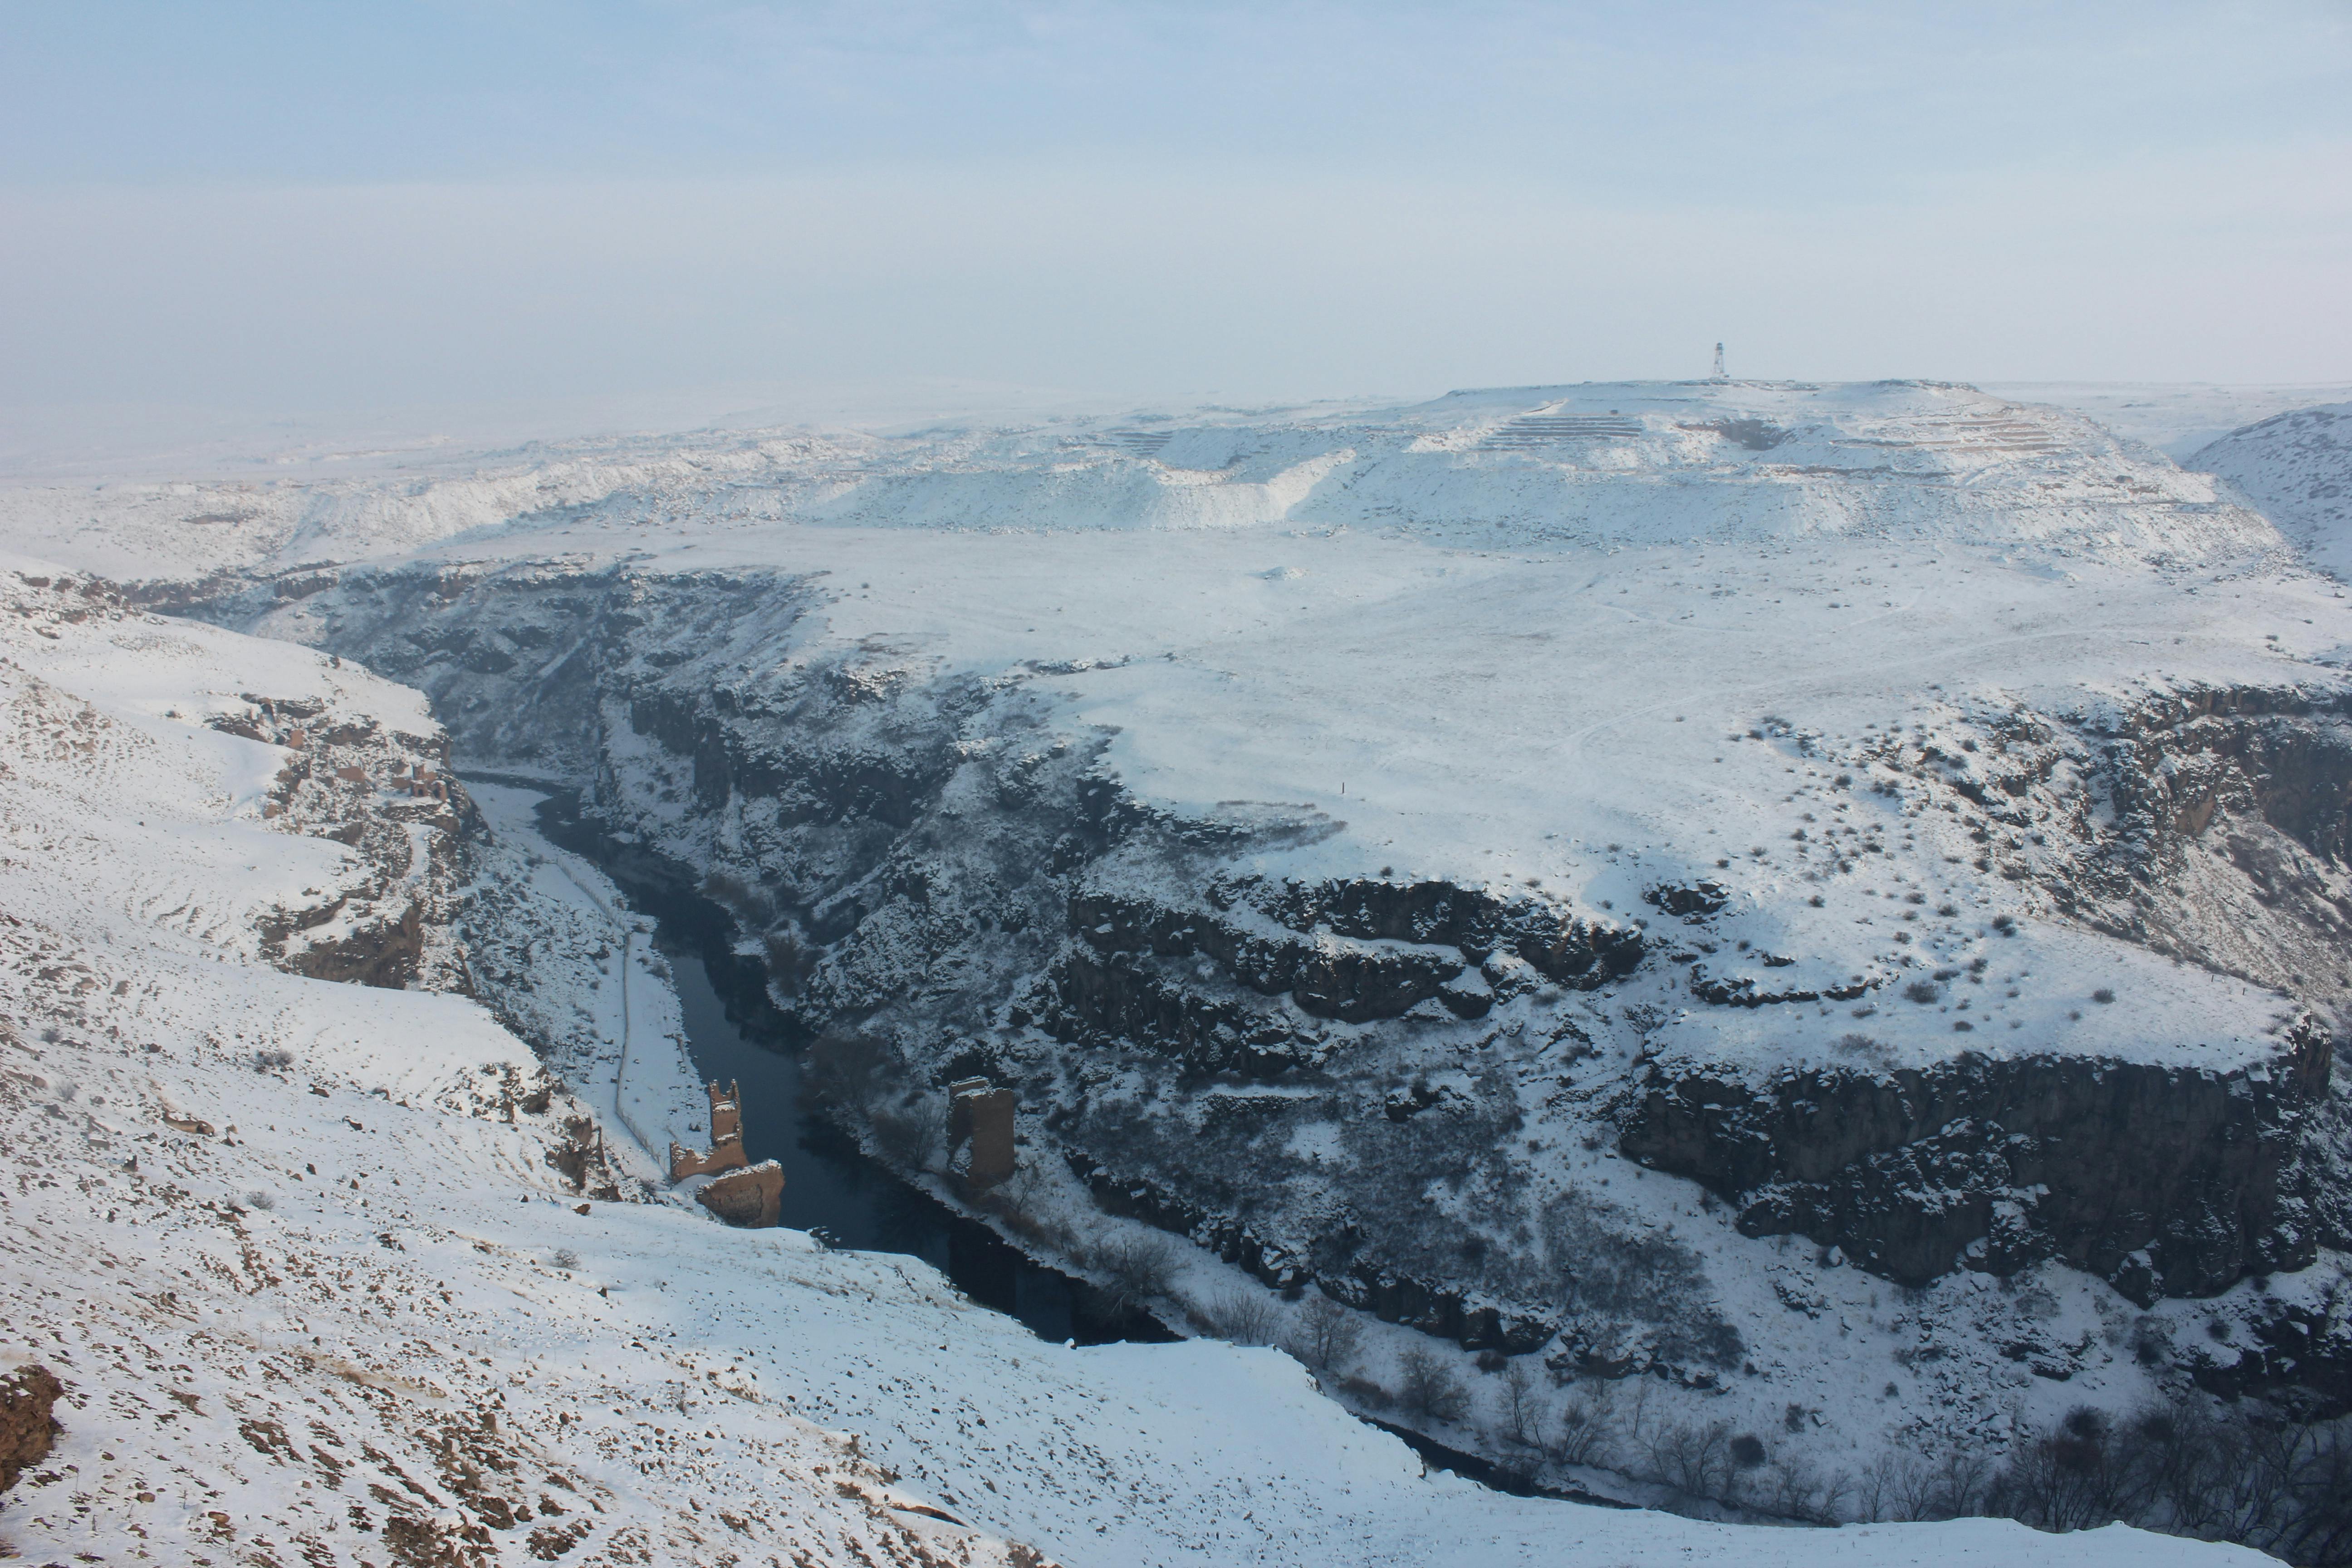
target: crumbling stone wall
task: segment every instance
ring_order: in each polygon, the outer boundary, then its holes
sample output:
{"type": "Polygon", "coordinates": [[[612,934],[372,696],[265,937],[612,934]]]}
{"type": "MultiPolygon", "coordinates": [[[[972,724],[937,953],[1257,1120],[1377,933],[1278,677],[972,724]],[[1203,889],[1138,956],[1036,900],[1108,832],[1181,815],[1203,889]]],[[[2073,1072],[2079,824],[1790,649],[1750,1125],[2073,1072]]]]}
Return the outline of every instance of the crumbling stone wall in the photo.
{"type": "Polygon", "coordinates": [[[773,1227],[781,1221],[781,1197],[785,1180],[780,1164],[774,1161],[766,1161],[722,1174],[697,1194],[698,1201],[727,1224],[747,1227],[773,1227]]]}
{"type": "Polygon", "coordinates": [[[672,1142],[669,1150],[670,1180],[674,1184],[688,1177],[740,1169],[749,1164],[741,1140],[740,1083],[732,1081],[723,1093],[716,1080],[707,1085],[712,1147],[708,1151],[696,1151],[672,1142]]]}

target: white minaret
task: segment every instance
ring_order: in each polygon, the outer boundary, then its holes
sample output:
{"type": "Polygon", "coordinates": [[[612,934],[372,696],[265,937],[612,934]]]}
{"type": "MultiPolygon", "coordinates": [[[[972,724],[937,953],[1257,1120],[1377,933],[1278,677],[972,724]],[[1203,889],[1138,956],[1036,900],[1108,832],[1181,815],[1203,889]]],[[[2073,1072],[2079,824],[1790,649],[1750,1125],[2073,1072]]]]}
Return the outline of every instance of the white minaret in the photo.
{"type": "Polygon", "coordinates": [[[1719,341],[1715,347],[1713,372],[1713,380],[1723,381],[1728,379],[1726,368],[1724,344],[1719,341]]]}

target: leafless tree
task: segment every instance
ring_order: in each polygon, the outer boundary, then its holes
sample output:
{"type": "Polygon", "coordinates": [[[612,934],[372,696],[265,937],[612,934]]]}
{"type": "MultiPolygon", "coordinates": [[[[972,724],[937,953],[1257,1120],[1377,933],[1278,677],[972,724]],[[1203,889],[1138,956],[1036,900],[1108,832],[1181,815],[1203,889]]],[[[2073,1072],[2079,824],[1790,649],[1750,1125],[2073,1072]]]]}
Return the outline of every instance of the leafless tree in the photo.
{"type": "Polygon", "coordinates": [[[1514,1444],[1528,1447],[1537,1446],[1542,1411],[1537,1397],[1538,1378],[1525,1357],[1512,1358],[1504,1370],[1501,1380],[1501,1400],[1505,1436],[1514,1444]]]}
{"type": "Polygon", "coordinates": [[[1425,1419],[1453,1422],[1466,1413],[1470,1400],[1456,1373],[1439,1355],[1418,1346],[1404,1351],[1400,1362],[1402,1375],[1401,1397],[1408,1412],[1425,1419]]]}
{"type": "Polygon", "coordinates": [[[1153,1299],[1166,1295],[1174,1263],[1168,1241],[1156,1235],[1123,1233],[1102,1244],[1094,1256],[1111,1279],[1108,1293],[1112,1305],[1122,1310],[1139,1308],[1153,1299]]]}
{"type": "Polygon", "coordinates": [[[1306,1303],[1293,1347],[1307,1363],[1327,1372],[1351,1359],[1360,1340],[1360,1327],[1353,1311],[1328,1296],[1318,1293],[1306,1303]]]}
{"type": "Polygon", "coordinates": [[[1570,1395],[1552,1425],[1547,1451],[1556,1462],[1566,1465],[1604,1465],[1612,1455],[1613,1442],[1606,1412],[1580,1395],[1570,1395]]]}
{"type": "Polygon", "coordinates": [[[1673,1423],[1657,1429],[1643,1445],[1654,1478],[1691,1497],[1716,1499],[1726,1496],[1732,1463],[1729,1449],[1731,1436],[1730,1424],[1720,1420],[1706,1424],[1673,1423]]]}

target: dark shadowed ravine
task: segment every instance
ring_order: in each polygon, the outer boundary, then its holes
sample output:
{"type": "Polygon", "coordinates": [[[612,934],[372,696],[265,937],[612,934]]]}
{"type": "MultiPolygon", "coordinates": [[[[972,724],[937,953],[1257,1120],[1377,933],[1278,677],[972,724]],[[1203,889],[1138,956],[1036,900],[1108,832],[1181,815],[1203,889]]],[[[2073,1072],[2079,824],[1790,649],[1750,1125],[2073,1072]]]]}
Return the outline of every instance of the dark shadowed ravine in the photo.
{"type": "Polygon", "coordinates": [[[767,1002],[759,962],[732,952],[730,921],[722,909],[694,893],[680,869],[607,836],[579,814],[576,795],[550,794],[536,813],[547,838],[590,859],[614,879],[633,907],[656,920],[655,946],[667,961],[679,1001],[688,1051],[700,1078],[740,1086],[746,1153],[753,1162],[774,1159],[785,1172],[780,1224],[816,1233],[836,1248],[911,1254],[931,1264],[976,1303],[1015,1317],[1042,1338],[1095,1343],[1122,1341],[1165,1342],[1177,1337],[1147,1313],[1116,1309],[1086,1281],[1037,1263],[986,1226],[909,1184],[867,1154],[803,1097],[800,1049],[786,1020],[767,1002]]]}

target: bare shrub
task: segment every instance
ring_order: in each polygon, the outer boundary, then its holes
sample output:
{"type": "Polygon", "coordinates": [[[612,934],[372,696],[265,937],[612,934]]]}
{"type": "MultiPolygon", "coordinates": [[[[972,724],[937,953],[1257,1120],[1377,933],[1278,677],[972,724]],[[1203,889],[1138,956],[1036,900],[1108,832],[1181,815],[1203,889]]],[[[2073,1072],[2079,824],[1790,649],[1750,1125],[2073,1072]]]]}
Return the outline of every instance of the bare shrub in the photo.
{"type": "Polygon", "coordinates": [[[1360,1326],[1354,1313],[1342,1304],[1318,1292],[1305,1304],[1292,1346],[1302,1361],[1318,1369],[1328,1370],[1354,1356],[1360,1339],[1360,1326]]]}
{"type": "Polygon", "coordinates": [[[1605,1466],[1612,1457],[1614,1446],[1609,1422],[1604,1412],[1581,1397],[1570,1396],[1552,1424],[1545,1447],[1550,1458],[1562,1465],[1605,1466]]]}
{"type": "Polygon", "coordinates": [[[1995,1501],[2000,1510],[2042,1529],[2063,1531],[2084,1529],[2118,1518],[2129,1476],[2112,1437],[2111,1423],[2105,1412],[2079,1405],[2069,1412],[2054,1430],[2016,1446],[1999,1479],[1995,1501]]]}
{"type": "Polygon", "coordinates": [[[1824,1526],[1837,1522],[1840,1508],[1849,1486],[1843,1478],[1825,1474],[1801,1455],[1785,1454],[1774,1460],[1759,1480],[1752,1497],[1763,1507],[1780,1517],[1824,1526]]]}
{"type": "Polygon", "coordinates": [[[2091,994],[2091,999],[2095,1003],[2103,1005],[2113,1004],[2116,999],[2116,994],[2112,988],[2101,987],[2095,990],[2091,994]]]}
{"type": "Polygon", "coordinates": [[[814,967],[819,954],[805,943],[795,927],[785,923],[762,933],[761,943],[770,977],[787,992],[796,991],[814,967]]]}
{"type": "Polygon", "coordinates": [[[1501,1401],[1504,1436],[1510,1442],[1524,1447],[1536,1447],[1538,1442],[1541,1406],[1537,1395],[1538,1383],[1536,1374],[1525,1358],[1513,1358],[1502,1371],[1501,1401]]]}
{"type": "Polygon", "coordinates": [[[1903,989],[1903,994],[1908,1000],[1916,1004],[1927,1005],[1937,1001],[1943,994],[1941,985],[1930,979],[1919,978],[1909,982],[1903,989]]]}
{"type": "Polygon", "coordinates": [[[1733,1466],[1730,1452],[1730,1424],[1720,1420],[1706,1424],[1673,1423],[1658,1427],[1643,1445],[1654,1478],[1690,1497],[1715,1499],[1727,1495],[1733,1466]]]}
{"type": "Polygon", "coordinates": [[[1042,1182],[1039,1170],[1033,1162],[1017,1165],[1013,1175],[997,1186],[973,1194],[974,1205],[1002,1216],[1011,1230],[1034,1241],[1045,1233],[1045,1220],[1033,1213],[1042,1182]]]}
{"type": "Polygon", "coordinates": [[[550,1260],[557,1269],[566,1272],[575,1270],[580,1267],[581,1259],[575,1251],[567,1247],[555,1249],[550,1260]]]}
{"type": "Polygon", "coordinates": [[[1876,1522],[1899,1518],[1901,1486],[1900,1473],[1910,1460],[1908,1456],[1890,1452],[1882,1454],[1860,1472],[1853,1488],[1856,1519],[1863,1522],[1876,1522]]]}
{"type": "Polygon", "coordinates": [[[1560,1294],[1570,1316],[1562,1334],[1571,1344],[1580,1339],[1598,1342],[1616,1337],[1625,1325],[1640,1321],[1655,1326],[1652,1347],[1659,1359],[1686,1364],[1696,1363],[1727,1369],[1738,1366],[1745,1352],[1741,1337],[1717,1305],[1717,1299],[1697,1255],[1669,1236],[1638,1225],[1629,1215],[1591,1194],[1571,1190],[1549,1201],[1543,1210],[1543,1242],[1548,1263],[1559,1276],[1560,1294]]]}
{"type": "Polygon", "coordinates": [[[1437,1353],[1417,1346],[1405,1351],[1400,1360],[1401,1375],[1400,1398],[1408,1413],[1423,1419],[1448,1422],[1457,1421],[1468,1411],[1469,1396],[1454,1372],[1437,1353]]]}
{"type": "Polygon", "coordinates": [[[869,1120],[877,1147],[887,1163],[901,1170],[916,1171],[928,1168],[935,1158],[943,1159],[946,1120],[944,1107],[929,1096],[919,1097],[914,1103],[871,1110],[869,1120]]]}
{"type": "Polygon", "coordinates": [[[275,1199],[273,1194],[264,1190],[253,1190],[245,1195],[246,1205],[252,1209],[267,1212],[275,1209],[275,1199]]]}
{"type": "Polygon", "coordinates": [[[1122,1233],[1103,1243],[1095,1252],[1096,1262],[1110,1278],[1106,1292],[1112,1305],[1120,1310],[1140,1309],[1152,1300],[1166,1296],[1173,1268],[1173,1252],[1165,1238],[1156,1235],[1122,1233]]]}
{"type": "Polygon", "coordinates": [[[2135,1360],[2145,1366],[2160,1366],[2170,1363],[2174,1349],[2169,1330],[2165,1322],[2152,1314],[2143,1313],[2134,1321],[2127,1340],[2135,1360]]]}
{"type": "Polygon", "coordinates": [[[858,1030],[827,1030],[810,1044],[805,1053],[805,1082],[812,1094],[824,1103],[862,1108],[870,1104],[902,1064],[887,1044],[858,1030]]]}
{"type": "Polygon", "coordinates": [[[1832,1500],[1851,1491],[1854,1500],[1854,1517],[1864,1521],[1915,1521],[1946,1520],[1989,1511],[1989,1494],[1995,1479],[1992,1463],[1975,1448],[1956,1447],[1926,1456],[1910,1453],[1885,1453],[1849,1485],[1841,1481],[1830,1485],[1832,1500]]]}
{"type": "Polygon", "coordinates": [[[1280,1314],[1273,1302],[1261,1293],[1239,1289],[1223,1297],[1208,1308],[1207,1317],[1220,1338],[1239,1345],[1265,1345],[1274,1343],[1280,1314]]]}

